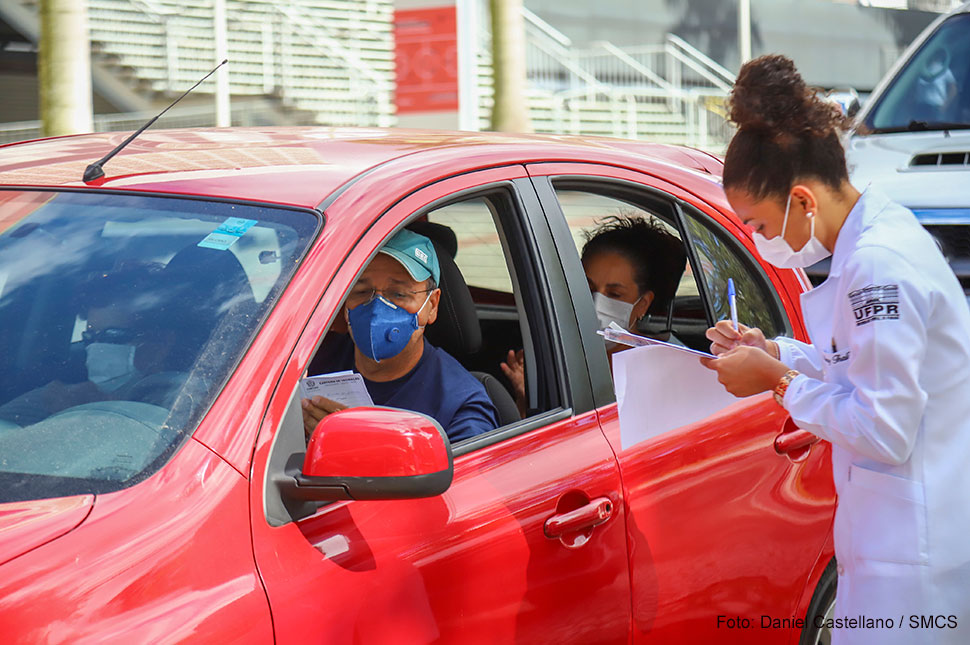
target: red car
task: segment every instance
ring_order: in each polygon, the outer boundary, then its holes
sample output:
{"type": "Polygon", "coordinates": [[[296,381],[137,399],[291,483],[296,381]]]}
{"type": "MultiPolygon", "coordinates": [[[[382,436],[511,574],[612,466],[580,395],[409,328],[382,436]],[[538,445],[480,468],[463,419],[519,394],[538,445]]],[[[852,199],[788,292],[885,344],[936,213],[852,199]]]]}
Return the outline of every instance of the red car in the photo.
{"type": "Polygon", "coordinates": [[[612,379],[575,241],[603,215],[622,211],[657,220],[683,242],[690,263],[663,321],[681,343],[704,350],[706,327],[728,316],[725,282],[734,277],[741,321],[805,340],[797,296],[808,287],[803,274],[765,265],[722,194],[719,160],[696,150],[607,139],[318,128],[147,131],[104,165],[105,176],[82,181],[86,167],[118,145],[122,135],[101,133],[0,146],[0,634],[10,643],[206,642],[355,643],[816,643],[823,621],[805,618],[827,610],[834,597],[832,523],[835,499],[827,445],[796,429],[768,394],[749,398],[720,413],[627,447],[622,446],[612,379]],[[402,410],[355,408],[327,417],[305,444],[298,386],[360,272],[392,233],[415,221],[432,222],[455,270],[442,289],[453,301],[426,333],[483,381],[499,410],[501,427],[452,446],[430,418],[402,410]],[[527,414],[510,409],[499,366],[509,349],[525,348],[527,414]]]}

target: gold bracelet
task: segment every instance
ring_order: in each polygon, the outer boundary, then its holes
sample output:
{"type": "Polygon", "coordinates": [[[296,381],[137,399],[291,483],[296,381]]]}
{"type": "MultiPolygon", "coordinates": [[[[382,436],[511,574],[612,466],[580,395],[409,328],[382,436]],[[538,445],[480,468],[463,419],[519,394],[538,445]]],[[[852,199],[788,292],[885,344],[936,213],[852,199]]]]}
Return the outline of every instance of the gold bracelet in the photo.
{"type": "Polygon", "coordinates": [[[791,382],[794,378],[801,373],[796,370],[790,369],[782,376],[772,392],[777,405],[784,406],[784,397],[791,382]]]}

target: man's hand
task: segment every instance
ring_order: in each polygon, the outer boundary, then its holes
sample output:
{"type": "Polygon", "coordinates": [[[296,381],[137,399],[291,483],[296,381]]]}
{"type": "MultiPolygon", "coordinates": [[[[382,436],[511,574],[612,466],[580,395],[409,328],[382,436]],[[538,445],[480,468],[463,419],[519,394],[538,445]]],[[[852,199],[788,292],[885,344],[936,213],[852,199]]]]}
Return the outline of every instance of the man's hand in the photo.
{"type": "Polygon", "coordinates": [[[779,358],[777,343],[766,339],[762,331],[756,328],[750,328],[740,324],[736,331],[730,321],[723,320],[716,323],[714,327],[708,329],[705,335],[711,342],[711,353],[717,356],[730,351],[739,346],[745,346],[754,347],[766,352],[775,359],[779,358]]]}
{"type": "Polygon", "coordinates": [[[347,406],[321,396],[315,396],[310,399],[301,399],[305,437],[307,442],[320,421],[329,414],[347,408],[347,406]]]}
{"type": "Polygon", "coordinates": [[[729,351],[723,352],[716,358],[701,358],[701,363],[706,367],[718,372],[718,380],[728,392],[738,397],[745,397],[774,389],[784,374],[788,371],[788,367],[758,347],[741,345],[729,351]]]}

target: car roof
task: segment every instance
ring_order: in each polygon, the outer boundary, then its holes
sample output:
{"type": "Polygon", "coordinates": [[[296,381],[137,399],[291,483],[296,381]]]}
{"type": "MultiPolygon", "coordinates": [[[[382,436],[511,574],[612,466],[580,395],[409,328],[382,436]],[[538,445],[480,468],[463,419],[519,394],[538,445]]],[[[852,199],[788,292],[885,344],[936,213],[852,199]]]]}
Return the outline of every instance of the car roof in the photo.
{"type": "Polygon", "coordinates": [[[100,133],[34,140],[0,146],[0,186],[83,187],[215,196],[317,208],[335,190],[366,172],[380,172],[383,165],[410,155],[415,165],[440,164],[452,173],[493,165],[549,161],[587,161],[622,165],[650,172],[703,174],[716,181],[721,177],[721,160],[711,154],[689,148],[616,139],[555,135],[531,135],[368,128],[282,127],[278,128],[209,128],[145,131],[104,165],[105,178],[86,184],[81,179],[87,165],[100,159],[125,139],[128,133],[100,133]]]}

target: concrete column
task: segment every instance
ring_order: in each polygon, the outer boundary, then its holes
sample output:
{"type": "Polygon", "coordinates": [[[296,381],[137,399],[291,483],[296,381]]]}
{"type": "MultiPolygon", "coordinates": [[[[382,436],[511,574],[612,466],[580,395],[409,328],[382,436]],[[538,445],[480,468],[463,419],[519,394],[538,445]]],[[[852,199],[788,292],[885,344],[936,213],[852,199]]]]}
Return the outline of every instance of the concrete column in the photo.
{"type": "Polygon", "coordinates": [[[38,57],[40,114],[45,134],[51,136],[90,132],[93,128],[90,49],[87,21],[87,0],[39,0],[41,29],[38,57]]]}
{"type": "MultiPolygon", "coordinates": [[[[216,127],[229,127],[231,123],[229,72],[230,63],[220,68],[216,73],[216,89],[215,93],[216,105],[216,127]]],[[[216,66],[228,58],[228,46],[226,0],[214,0],[213,7],[215,62],[216,66]]]]}
{"type": "Polygon", "coordinates": [[[477,58],[481,36],[479,27],[478,0],[456,0],[457,44],[459,95],[458,129],[476,131],[480,129],[478,117],[479,113],[479,80],[477,58]]]}
{"type": "Polygon", "coordinates": [[[526,55],[524,19],[522,14],[523,0],[490,0],[492,35],[493,72],[494,92],[494,105],[491,124],[493,130],[513,132],[531,132],[531,125],[525,98],[526,80],[526,55]]]}
{"type": "Polygon", "coordinates": [[[738,0],[738,38],[740,61],[742,65],[752,58],[751,37],[751,9],[750,0],[738,0]]]}

